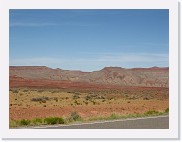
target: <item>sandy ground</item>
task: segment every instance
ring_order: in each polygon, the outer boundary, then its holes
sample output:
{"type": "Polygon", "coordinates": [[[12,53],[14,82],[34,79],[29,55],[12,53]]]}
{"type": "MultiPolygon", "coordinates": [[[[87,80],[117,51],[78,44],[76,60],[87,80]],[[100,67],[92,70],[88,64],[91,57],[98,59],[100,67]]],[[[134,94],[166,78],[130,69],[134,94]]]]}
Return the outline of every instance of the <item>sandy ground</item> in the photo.
{"type": "Polygon", "coordinates": [[[160,89],[159,88],[153,89],[146,89],[144,88],[136,90],[132,90],[128,89],[114,90],[100,90],[94,91],[90,90],[82,91],[73,91],[69,92],[68,90],[43,90],[21,89],[12,89],[10,92],[10,120],[30,119],[37,118],[43,118],[52,116],[63,117],[68,117],[72,112],[76,111],[81,117],[85,118],[111,115],[112,113],[125,114],[143,113],[150,110],[154,110],[162,112],[169,107],[168,92],[168,88],[160,89]],[[41,98],[43,100],[33,101],[33,99],[41,98]],[[89,95],[89,99],[85,99],[88,97],[89,95]]]}
{"type": "Polygon", "coordinates": [[[85,117],[104,116],[109,115],[113,113],[124,114],[143,113],[149,110],[164,111],[168,106],[168,101],[144,101],[136,100],[134,101],[130,101],[130,103],[123,103],[122,105],[118,104],[103,105],[87,106],[77,106],[73,107],[69,106],[61,107],[52,107],[46,108],[40,107],[22,108],[23,107],[15,108],[11,108],[10,111],[10,118],[15,120],[22,119],[44,118],[46,117],[53,116],[63,117],[64,116],[68,116],[72,113],[71,112],[77,111],[80,116],[84,118],[85,117]]]}

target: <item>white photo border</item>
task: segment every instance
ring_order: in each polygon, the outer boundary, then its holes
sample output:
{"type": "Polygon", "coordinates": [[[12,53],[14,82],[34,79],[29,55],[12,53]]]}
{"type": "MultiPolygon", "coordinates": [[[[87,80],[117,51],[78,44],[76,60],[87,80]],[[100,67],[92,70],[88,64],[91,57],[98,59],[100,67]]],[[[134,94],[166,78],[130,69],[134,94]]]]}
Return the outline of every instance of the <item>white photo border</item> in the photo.
{"type": "Polygon", "coordinates": [[[178,0],[112,0],[35,0],[13,0],[15,1],[7,0],[1,0],[0,5],[0,58],[1,56],[0,65],[0,78],[1,82],[0,87],[0,113],[1,119],[0,124],[2,137],[3,139],[20,138],[40,138],[47,139],[45,138],[58,139],[81,139],[123,139],[179,139],[179,125],[178,127],[179,119],[179,93],[179,85],[178,54],[178,0]],[[169,117],[169,129],[9,129],[9,10],[11,9],[169,9],[169,106],[170,110],[169,117]]]}

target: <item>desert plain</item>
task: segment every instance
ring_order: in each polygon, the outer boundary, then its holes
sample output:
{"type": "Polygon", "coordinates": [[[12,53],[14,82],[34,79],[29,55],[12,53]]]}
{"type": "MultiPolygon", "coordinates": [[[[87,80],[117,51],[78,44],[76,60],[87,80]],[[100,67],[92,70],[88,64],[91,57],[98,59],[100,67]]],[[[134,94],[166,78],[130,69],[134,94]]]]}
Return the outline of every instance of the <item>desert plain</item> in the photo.
{"type": "Polygon", "coordinates": [[[168,80],[169,68],[161,68],[157,67],[147,68],[138,68],[128,69],[117,67],[106,67],[99,71],[89,72],[73,71],[58,69],[53,69],[43,66],[10,66],[10,79],[9,102],[10,121],[32,120],[37,118],[60,117],[65,119],[70,117],[75,111],[83,121],[98,120],[102,118],[107,118],[114,114],[121,116],[127,116],[135,114],[146,114],[146,112],[157,112],[157,114],[161,114],[167,110],[169,110],[169,82],[168,80]]]}

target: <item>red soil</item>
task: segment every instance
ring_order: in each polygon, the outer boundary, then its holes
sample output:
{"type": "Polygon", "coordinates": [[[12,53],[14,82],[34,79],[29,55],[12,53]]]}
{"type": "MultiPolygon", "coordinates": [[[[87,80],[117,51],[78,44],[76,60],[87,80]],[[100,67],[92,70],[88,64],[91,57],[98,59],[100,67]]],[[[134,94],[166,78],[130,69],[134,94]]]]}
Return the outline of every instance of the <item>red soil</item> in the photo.
{"type": "Polygon", "coordinates": [[[60,108],[60,107],[45,108],[41,107],[21,108],[22,107],[16,108],[11,108],[10,111],[10,118],[13,119],[17,120],[24,119],[43,118],[53,116],[61,117],[64,116],[70,116],[71,112],[75,112],[74,111],[78,112],[81,117],[86,117],[105,116],[110,115],[114,112],[115,113],[126,115],[124,114],[143,113],[144,113],[149,110],[164,111],[168,106],[168,100],[160,101],[153,100],[151,101],[141,101],[138,100],[134,101],[130,101],[130,103],[118,104],[112,104],[108,105],[104,104],[103,105],[87,106],[65,106],[60,108]]]}

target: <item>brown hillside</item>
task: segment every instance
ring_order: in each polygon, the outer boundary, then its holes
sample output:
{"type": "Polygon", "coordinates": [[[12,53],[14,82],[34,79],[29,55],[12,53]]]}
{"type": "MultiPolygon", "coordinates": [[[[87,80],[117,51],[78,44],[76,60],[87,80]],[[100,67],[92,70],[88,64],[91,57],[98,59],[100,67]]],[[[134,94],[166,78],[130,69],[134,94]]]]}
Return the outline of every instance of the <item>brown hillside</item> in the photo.
{"type": "Polygon", "coordinates": [[[47,87],[76,87],[80,86],[85,87],[83,86],[88,87],[111,86],[129,86],[152,87],[168,87],[169,85],[169,80],[168,82],[169,74],[169,68],[161,68],[157,67],[149,68],[137,68],[127,69],[119,67],[106,67],[99,71],[90,72],[74,71],[65,70],[59,69],[55,69],[49,68],[45,66],[10,66],[10,87],[40,87],[38,86],[47,87]]]}

